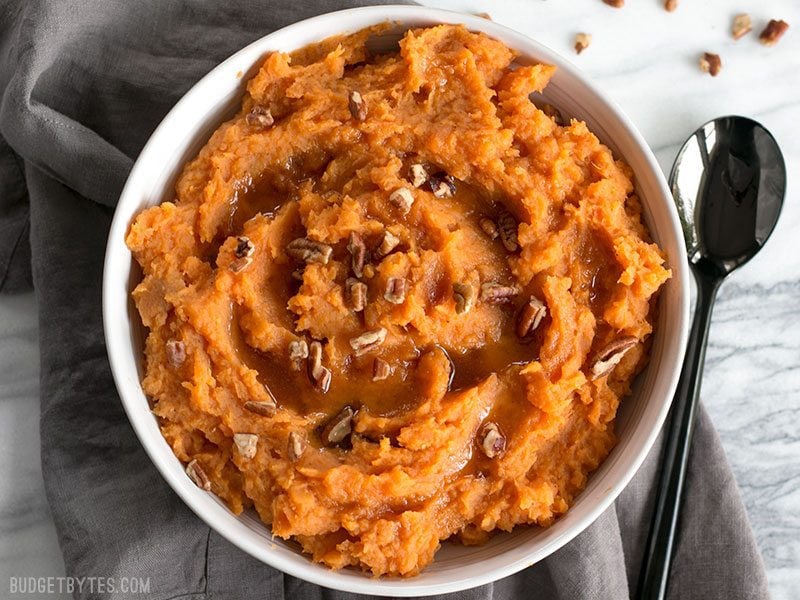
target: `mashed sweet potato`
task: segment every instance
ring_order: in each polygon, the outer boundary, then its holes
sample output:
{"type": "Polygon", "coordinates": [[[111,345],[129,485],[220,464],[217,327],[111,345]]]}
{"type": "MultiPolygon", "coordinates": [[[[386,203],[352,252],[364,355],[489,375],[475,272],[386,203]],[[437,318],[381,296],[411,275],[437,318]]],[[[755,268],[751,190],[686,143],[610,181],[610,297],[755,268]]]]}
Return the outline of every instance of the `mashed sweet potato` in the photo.
{"type": "Polygon", "coordinates": [[[456,25],[409,30],[395,53],[371,55],[365,44],[374,29],[330,40],[290,54],[271,53],[248,85],[239,114],[221,125],[178,180],[174,199],[143,211],[132,224],[126,240],[144,274],[133,294],[147,334],[145,387],[166,439],[196,484],[220,496],[236,514],[252,506],[277,536],[295,539],[312,558],[336,569],[352,564],[378,575],[414,575],[432,561],[442,539],[480,544],[494,532],[522,525],[547,526],[565,512],[616,442],[612,425],[618,405],[646,358],[645,347],[652,330],[655,293],[671,274],[642,222],[630,171],[577,119],[565,124],[551,111],[538,109],[529,96],[544,89],[556,69],[543,63],[510,68],[516,54],[499,42],[456,25]]]}

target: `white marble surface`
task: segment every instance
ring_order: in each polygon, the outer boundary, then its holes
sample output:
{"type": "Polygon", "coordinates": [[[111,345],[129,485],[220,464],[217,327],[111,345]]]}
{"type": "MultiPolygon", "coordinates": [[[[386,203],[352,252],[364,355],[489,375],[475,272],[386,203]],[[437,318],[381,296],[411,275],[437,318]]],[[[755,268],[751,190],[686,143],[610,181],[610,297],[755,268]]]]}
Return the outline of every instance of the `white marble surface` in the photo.
{"type": "MultiPolygon", "coordinates": [[[[800,225],[800,195],[794,177],[800,170],[800,4],[797,0],[741,1],[717,0],[685,1],[673,15],[663,11],[660,0],[629,0],[627,7],[617,11],[597,1],[513,0],[490,2],[483,0],[429,0],[423,3],[471,12],[489,12],[495,21],[514,27],[572,59],[623,107],[653,148],[667,171],[683,139],[695,128],[712,117],[736,113],[751,116],[770,128],[781,144],[789,170],[789,190],[779,227],[763,252],[723,285],[714,316],[702,395],[720,433],[742,491],[768,571],[774,599],[795,599],[800,588],[800,295],[800,253],[796,238],[800,225]],[[756,42],[756,34],[769,18],[784,18],[793,26],[776,48],[765,48],[756,42]],[[728,33],[733,14],[749,10],[754,20],[754,33],[736,43],[728,33]],[[698,72],[697,57],[704,51],[720,52],[725,67],[716,79],[698,72]],[[592,33],[592,46],[578,57],[572,50],[575,32],[592,33]]],[[[0,297],[0,588],[0,595],[6,595],[9,575],[63,575],[63,566],[44,496],[39,464],[36,325],[34,296],[0,297]]]]}

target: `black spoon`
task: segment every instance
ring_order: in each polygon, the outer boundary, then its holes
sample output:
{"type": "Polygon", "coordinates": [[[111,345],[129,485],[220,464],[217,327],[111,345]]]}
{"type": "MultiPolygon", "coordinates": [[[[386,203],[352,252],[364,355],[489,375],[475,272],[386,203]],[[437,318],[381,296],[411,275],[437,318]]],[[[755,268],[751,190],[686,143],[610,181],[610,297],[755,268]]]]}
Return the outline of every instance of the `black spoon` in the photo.
{"type": "Polygon", "coordinates": [[[696,310],[681,374],[671,410],[657,500],[640,581],[639,598],[646,600],[665,598],[677,524],[699,394],[711,314],[717,291],[724,278],[755,255],[765,243],[776,225],[782,207],[786,185],[786,169],[782,154],[773,136],[760,124],[748,118],[733,116],[713,120],[700,128],[687,140],[677,156],[670,177],[670,185],[682,224],[690,266],[697,285],[696,310]]]}

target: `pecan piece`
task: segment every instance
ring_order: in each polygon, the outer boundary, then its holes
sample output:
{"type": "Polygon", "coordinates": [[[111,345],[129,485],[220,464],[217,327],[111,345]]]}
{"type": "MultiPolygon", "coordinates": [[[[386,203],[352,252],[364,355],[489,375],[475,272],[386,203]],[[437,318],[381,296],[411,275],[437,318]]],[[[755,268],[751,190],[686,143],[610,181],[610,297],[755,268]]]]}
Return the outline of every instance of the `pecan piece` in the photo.
{"type": "Polygon", "coordinates": [[[321,436],[324,443],[331,446],[339,444],[351,435],[352,431],[352,422],[356,412],[351,406],[345,406],[341,411],[326,424],[322,431],[321,436]]]}
{"type": "Polygon", "coordinates": [[[574,47],[576,53],[580,54],[591,45],[592,38],[591,34],[583,33],[578,33],[575,38],[575,42],[574,47]]]}
{"type": "Polygon", "coordinates": [[[204,470],[197,459],[193,459],[186,467],[185,472],[194,483],[200,488],[206,491],[211,491],[211,482],[204,470]]]}
{"type": "Polygon", "coordinates": [[[678,0],[665,0],[664,5],[665,10],[668,12],[673,12],[677,9],[678,5],[678,0]]]}
{"type": "Polygon", "coordinates": [[[620,362],[626,353],[638,343],[637,338],[630,336],[620,338],[616,339],[603,348],[596,356],[593,364],[591,368],[591,380],[596,380],[610,374],[620,362]]]}
{"type": "Polygon", "coordinates": [[[400,239],[389,230],[385,230],[380,244],[374,253],[376,259],[382,259],[393,251],[400,243],[400,239]]]}
{"type": "Polygon", "coordinates": [[[416,163],[417,164],[412,164],[409,170],[409,180],[413,187],[418,188],[424,185],[428,178],[428,173],[426,168],[422,164],[416,163]]]}
{"type": "Polygon", "coordinates": [[[414,202],[414,197],[411,191],[407,188],[401,187],[392,192],[389,197],[389,201],[403,214],[407,214],[410,210],[414,202]]]}
{"type": "Polygon", "coordinates": [[[704,72],[709,73],[712,77],[716,77],[720,73],[722,66],[721,58],[718,54],[710,53],[704,53],[699,60],[700,69],[704,72]]]}
{"type": "Polygon", "coordinates": [[[168,339],[165,345],[167,360],[172,367],[177,368],[181,366],[186,361],[186,351],[184,342],[174,339],[168,339]]]}
{"type": "Polygon", "coordinates": [[[245,118],[248,125],[255,128],[265,129],[271,127],[274,123],[274,119],[269,109],[260,105],[255,105],[248,113],[245,118]]]}
{"type": "Polygon", "coordinates": [[[761,33],[758,40],[765,46],[771,46],[775,45],[789,28],[789,24],[785,21],[772,19],[761,33]]]}
{"type": "Polygon", "coordinates": [[[360,92],[354,90],[350,92],[348,99],[348,106],[351,116],[358,121],[365,121],[367,116],[367,105],[360,92]]]}
{"type": "Polygon", "coordinates": [[[495,240],[499,235],[498,228],[494,221],[485,217],[480,219],[479,224],[481,228],[484,232],[491,240],[495,240]]]}
{"type": "Polygon", "coordinates": [[[536,297],[531,297],[528,303],[523,306],[519,314],[517,322],[517,334],[520,338],[524,338],[532,334],[538,327],[543,319],[546,315],[547,311],[545,304],[536,297]]]}
{"type": "Polygon", "coordinates": [[[245,236],[237,236],[237,244],[235,249],[234,254],[236,258],[240,258],[253,257],[255,250],[255,246],[249,238],[245,236]]]}
{"type": "Polygon", "coordinates": [[[517,235],[517,221],[509,211],[502,209],[498,216],[497,222],[500,239],[508,252],[515,252],[519,247],[517,235]]]}
{"type": "Polygon", "coordinates": [[[288,348],[289,357],[294,371],[300,371],[302,361],[306,359],[309,354],[308,343],[303,339],[299,339],[290,341],[288,348]]]}
{"type": "Polygon", "coordinates": [[[454,196],[456,190],[455,179],[450,175],[443,172],[439,172],[430,176],[427,182],[430,190],[436,198],[448,198],[454,196]]]}
{"type": "Polygon", "coordinates": [[[497,282],[486,282],[481,285],[480,299],[488,303],[497,304],[504,303],[509,301],[518,294],[518,289],[514,286],[503,285],[497,282]]]}
{"type": "Polygon", "coordinates": [[[364,310],[366,306],[368,289],[366,284],[354,278],[348,278],[345,283],[346,285],[346,293],[352,308],[354,312],[360,312],[364,310]]]}
{"type": "Polygon", "coordinates": [[[244,407],[247,411],[251,412],[260,416],[271,417],[276,413],[277,407],[274,400],[268,400],[266,401],[249,401],[245,402],[244,407]]]}
{"type": "Polygon", "coordinates": [[[460,282],[455,282],[453,285],[453,297],[455,301],[456,314],[463,314],[469,311],[474,305],[476,293],[473,286],[460,282]]]}
{"type": "Polygon", "coordinates": [[[246,256],[244,257],[235,259],[229,263],[228,268],[232,273],[237,274],[242,271],[249,266],[253,262],[253,258],[250,256],[246,256]]]}
{"type": "Polygon", "coordinates": [[[366,247],[360,234],[351,231],[349,238],[347,248],[348,252],[351,254],[351,267],[356,277],[360,278],[363,274],[363,270],[366,258],[366,247]]]}
{"type": "Polygon", "coordinates": [[[387,333],[386,329],[381,327],[375,330],[368,331],[356,337],[350,339],[349,343],[357,357],[370,352],[380,346],[385,341],[387,333]]]}
{"type": "Polygon", "coordinates": [[[386,289],[384,293],[384,298],[390,303],[398,305],[404,303],[406,297],[407,287],[407,280],[404,278],[390,277],[387,282],[386,289]]]}
{"type": "Polygon", "coordinates": [[[318,341],[313,341],[309,346],[308,369],[308,375],[311,381],[320,392],[325,393],[329,390],[332,376],[330,369],[322,365],[322,344],[318,341]]]}
{"type": "Polygon", "coordinates": [[[380,358],[375,358],[373,365],[372,381],[378,381],[387,379],[391,374],[392,369],[388,362],[380,358]]]}
{"type": "Polygon", "coordinates": [[[289,432],[287,447],[288,456],[290,461],[295,462],[303,455],[307,446],[307,440],[303,435],[295,431],[289,432]]]}
{"type": "Polygon", "coordinates": [[[752,30],[752,23],[750,15],[746,13],[735,15],[732,25],[731,33],[734,40],[738,40],[747,34],[752,30]]]}
{"type": "Polygon", "coordinates": [[[250,433],[235,433],[233,436],[233,441],[238,452],[244,459],[251,459],[255,456],[257,451],[258,435],[250,433]]]}
{"type": "Polygon", "coordinates": [[[305,238],[297,238],[288,244],[286,250],[288,255],[296,259],[309,263],[327,264],[331,256],[333,250],[331,246],[305,238]]]}
{"type": "Polygon", "coordinates": [[[504,453],[506,449],[506,438],[500,431],[498,425],[492,422],[488,422],[482,428],[479,434],[481,449],[488,458],[494,458],[504,453]]]}

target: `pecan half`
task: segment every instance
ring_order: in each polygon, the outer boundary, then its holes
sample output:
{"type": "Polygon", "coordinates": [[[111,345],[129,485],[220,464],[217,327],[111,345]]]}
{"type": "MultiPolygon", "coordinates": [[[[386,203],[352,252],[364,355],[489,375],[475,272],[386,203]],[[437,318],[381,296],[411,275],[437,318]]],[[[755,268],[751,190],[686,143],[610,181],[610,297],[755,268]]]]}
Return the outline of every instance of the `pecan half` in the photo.
{"type": "Polygon", "coordinates": [[[589,47],[592,41],[592,37],[591,34],[583,33],[578,33],[575,38],[574,48],[577,54],[581,54],[583,51],[589,47]]]}
{"type": "Polygon", "coordinates": [[[296,259],[311,263],[327,264],[331,256],[333,250],[331,246],[305,238],[297,238],[288,244],[286,250],[288,255],[296,259]]]}
{"type": "Polygon", "coordinates": [[[498,215],[497,222],[500,238],[504,246],[508,252],[515,252],[519,247],[517,235],[517,229],[518,225],[516,219],[509,211],[502,209],[498,215]]]}
{"type": "Polygon", "coordinates": [[[481,228],[488,237],[493,240],[497,239],[499,235],[498,228],[494,221],[485,217],[480,219],[479,224],[481,228]]]}
{"type": "Polygon", "coordinates": [[[211,491],[211,482],[204,470],[196,458],[194,459],[187,464],[185,471],[191,480],[200,488],[206,491],[211,491]]]}
{"type": "Polygon", "coordinates": [[[174,339],[168,339],[165,345],[167,360],[172,367],[177,368],[181,366],[186,361],[186,351],[184,342],[174,339]]]}
{"type": "Polygon", "coordinates": [[[248,411],[261,416],[270,417],[276,413],[277,407],[273,400],[269,400],[265,401],[249,401],[245,402],[244,407],[248,411]]]}
{"type": "Polygon", "coordinates": [[[789,24],[785,21],[772,19],[761,33],[758,40],[765,46],[772,46],[776,44],[789,28],[789,24]]]}
{"type": "Polygon", "coordinates": [[[360,234],[351,231],[349,238],[347,248],[348,252],[351,254],[351,267],[356,277],[360,278],[363,274],[363,270],[366,258],[366,247],[360,234]]]}
{"type": "Polygon", "coordinates": [[[250,433],[235,433],[233,436],[233,441],[238,452],[244,459],[252,459],[257,453],[258,435],[250,433]]]}
{"type": "Polygon", "coordinates": [[[234,251],[234,254],[236,258],[252,257],[255,251],[255,246],[249,238],[245,236],[237,236],[237,245],[234,251]]]}
{"type": "Polygon", "coordinates": [[[411,191],[407,188],[401,187],[392,192],[389,197],[389,201],[403,214],[407,214],[410,210],[414,202],[414,197],[411,191]]]}
{"type": "Polygon", "coordinates": [[[733,39],[737,40],[749,33],[752,29],[752,23],[750,15],[746,13],[735,15],[732,25],[731,31],[733,39]]]}
{"type": "Polygon", "coordinates": [[[327,445],[334,445],[339,444],[351,435],[352,431],[352,422],[356,412],[351,406],[345,406],[341,411],[326,424],[322,431],[321,436],[323,442],[327,445]]]}
{"type": "Polygon", "coordinates": [[[404,303],[406,297],[407,287],[407,280],[404,278],[390,277],[387,282],[386,289],[384,293],[384,298],[390,303],[398,305],[404,303]]]}
{"type": "Polygon", "coordinates": [[[367,116],[367,105],[360,92],[354,90],[350,92],[348,99],[348,106],[351,116],[358,121],[365,121],[367,116]]]}
{"type": "Polygon", "coordinates": [[[418,188],[424,185],[428,178],[428,173],[426,168],[422,164],[416,163],[418,164],[412,164],[409,170],[409,180],[413,187],[418,188]]]}
{"type": "Polygon", "coordinates": [[[722,66],[722,62],[720,57],[718,54],[710,53],[704,53],[699,60],[699,64],[701,71],[709,73],[712,77],[716,77],[720,73],[722,66]]]}
{"type": "Polygon", "coordinates": [[[591,380],[596,380],[610,374],[620,362],[626,353],[638,343],[637,338],[630,336],[620,338],[616,339],[603,348],[595,357],[594,362],[591,368],[591,380]]]}
{"type": "Polygon", "coordinates": [[[400,243],[400,239],[389,230],[385,230],[380,244],[374,253],[376,259],[382,259],[393,251],[400,243]]]}
{"type": "Polygon", "coordinates": [[[293,462],[297,461],[304,453],[307,446],[307,440],[303,435],[295,431],[289,432],[287,447],[288,459],[293,462]]]}
{"type": "Polygon", "coordinates": [[[386,329],[381,327],[375,330],[368,331],[356,337],[350,339],[349,343],[357,357],[370,352],[380,346],[385,341],[387,333],[386,329]]]}
{"type": "Polygon", "coordinates": [[[330,369],[322,365],[322,344],[318,341],[313,341],[309,346],[308,369],[308,375],[311,381],[320,392],[325,393],[329,390],[332,376],[330,369]]]}
{"type": "Polygon", "coordinates": [[[481,285],[480,299],[485,302],[495,304],[505,303],[509,301],[519,293],[519,290],[514,286],[505,285],[495,282],[486,282],[481,285]]]}
{"type": "Polygon", "coordinates": [[[429,176],[427,183],[431,191],[436,198],[448,198],[454,196],[456,190],[455,179],[450,175],[443,172],[439,172],[429,176]]]}
{"type": "Polygon", "coordinates": [[[455,303],[456,314],[463,314],[469,311],[473,307],[475,302],[476,292],[473,286],[460,282],[455,282],[453,285],[453,296],[455,303]]]}
{"type": "Polygon", "coordinates": [[[260,105],[255,105],[248,113],[245,118],[248,125],[255,128],[265,129],[272,126],[274,123],[274,119],[269,109],[260,105]]]}
{"type": "Polygon", "coordinates": [[[481,429],[479,436],[481,449],[488,458],[494,458],[504,453],[506,449],[506,438],[500,431],[498,426],[492,422],[487,422],[481,429]]]}
{"type": "Polygon", "coordinates": [[[372,381],[378,381],[387,379],[391,374],[392,369],[388,362],[380,358],[375,358],[373,364],[372,381]]]}
{"type": "Polygon", "coordinates": [[[352,308],[354,312],[360,312],[364,310],[366,306],[368,289],[366,284],[354,278],[348,278],[345,283],[346,287],[346,293],[352,308]]]}
{"type": "Polygon", "coordinates": [[[538,328],[543,318],[546,316],[547,310],[545,304],[536,297],[531,297],[528,303],[523,306],[519,314],[517,322],[517,334],[521,339],[530,335],[538,328]]]}
{"type": "Polygon", "coordinates": [[[290,341],[288,348],[289,357],[294,371],[298,371],[301,369],[302,361],[306,359],[309,355],[309,350],[307,342],[303,339],[299,339],[290,341]]]}
{"type": "Polygon", "coordinates": [[[245,256],[234,260],[229,263],[228,268],[232,273],[236,274],[242,271],[249,266],[253,262],[253,258],[249,256],[245,256]]]}

